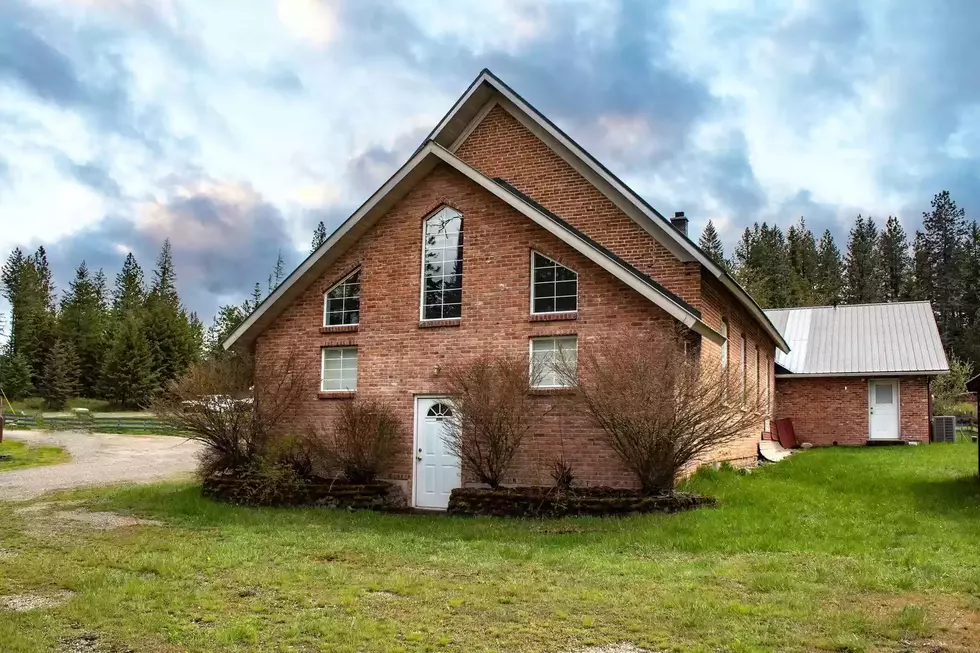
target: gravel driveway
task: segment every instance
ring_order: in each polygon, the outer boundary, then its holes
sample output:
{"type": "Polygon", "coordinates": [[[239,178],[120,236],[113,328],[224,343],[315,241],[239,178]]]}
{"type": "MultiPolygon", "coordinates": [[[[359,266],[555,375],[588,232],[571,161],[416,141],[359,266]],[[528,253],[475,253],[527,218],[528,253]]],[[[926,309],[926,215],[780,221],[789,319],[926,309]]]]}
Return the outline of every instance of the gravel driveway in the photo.
{"type": "Polygon", "coordinates": [[[193,471],[196,467],[200,443],[173,436],[147,436],[96,434],[69,432],[8,431],[4,435],[5,439],[20,441],[35,445],[51,445],[63,447],[71,454],[72,460],[68,463],[0,472],[0,501],[27,500],[52,490],[129,482],[146,483],[193,471]]]}

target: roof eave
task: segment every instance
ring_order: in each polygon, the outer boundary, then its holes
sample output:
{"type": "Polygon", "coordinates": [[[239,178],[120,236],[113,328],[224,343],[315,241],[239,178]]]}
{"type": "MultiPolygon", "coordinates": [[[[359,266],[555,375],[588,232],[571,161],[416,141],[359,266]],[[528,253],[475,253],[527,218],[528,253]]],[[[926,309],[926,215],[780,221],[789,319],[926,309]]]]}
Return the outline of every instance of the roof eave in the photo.
{"type": "Polygon", "coordinates": [[[878,378],[906,376],[935,376],[949,373],[948,369],[942,370],[915,370],[893,371],[870,371],[810,373],[796,373],[776,374],[774,378],[781,379],[831,378],[851,378],[874,377],[878,378]]]}

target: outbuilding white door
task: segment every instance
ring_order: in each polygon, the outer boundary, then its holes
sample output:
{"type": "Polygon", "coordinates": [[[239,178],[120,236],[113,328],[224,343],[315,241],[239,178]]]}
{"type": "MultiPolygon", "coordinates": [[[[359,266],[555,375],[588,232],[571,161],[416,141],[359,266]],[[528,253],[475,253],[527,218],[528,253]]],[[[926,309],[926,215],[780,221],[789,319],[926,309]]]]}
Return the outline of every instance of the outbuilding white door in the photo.
{"type": "Polygon", "coordinates": [[[415,473],[414,479],[415,495],[415,505],[420,508],[447,509],[451,491],[461,485],[461,474],[459,460],[448,448],[443,437],[446,421],[451,414],[451,408],[446,398],[418,398],[416,404],[415,473]]]}
{"type": "Polygon", "coordinates": [[[897,380],[890,379],[888,380],[871,380],[869,387],[869,439],[895,440],[899,439],[899,388],[897,380]]]}

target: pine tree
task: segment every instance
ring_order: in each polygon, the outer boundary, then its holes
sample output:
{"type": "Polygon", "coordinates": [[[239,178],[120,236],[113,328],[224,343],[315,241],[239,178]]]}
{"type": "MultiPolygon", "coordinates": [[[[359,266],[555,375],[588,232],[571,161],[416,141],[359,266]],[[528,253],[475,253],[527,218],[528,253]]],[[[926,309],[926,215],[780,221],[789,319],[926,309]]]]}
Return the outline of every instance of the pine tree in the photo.
{"type": "Polygon", "coordinates": [[[728,264],[724,256],[723,245],[717,232],[711,220],[709,220],[702,233],[699,240],[699,246],[711,260],[724,269],[728,270],[728,264]]]}
{"type": "Polygon", "coordinates": [[[280,249],[278,253],[276,264],[269,276],[268,287],[268,294],[270,294],[279,286],[285,275],[284,260],[280,249]]]}
{"type": "Polygon", "coordinates": [[[963,302],[965,321],[965,328],[962,333],[959,345],[959,355],[972,364],[974,370],[980,370],[980,222],[973,221],[968,227],[963,250],[963,277],[966,281],[963,302]]]}
{"type": "Polygon", "coordinates": [[[114,315],[117,319],[127,313],[137,313],[143,310],[146,293],[143,272],[131,251],[127,255],[121,270],[116,276],[113,297],[112,307],[114,315]]]}
{"type": "Polygon", "coordinates": [[[32,384],[38,386],[41,380],[40,374],[44,367],[48,352],[56,339],[56,316],[51,273],[44,248],[40,247],[34,255],[25,256],[21,250],[15,249],[8,258],[2,270],[3,293],[10,303],[12,311],[9,340],[14,352],[23,356],[32,371],[32,384]]]}
{"type": "Polygon", "coordinates": [[[763,308],[776,308],[790,306],[792,302],[792,292],[787,281],[791,275],[786,239],[778,226],[755,223],[752,229],[746,228],[735,250],[735,277],[763,308]]]}
{"type": "Polygon", "coordinates": [[[327,239],[327,234],[324,222],[320,221],[314,231],[311,246],[311,253],[317,250],[320,246],[324,244],[327,239]]]}
{"type": "Polygon", "coordinates": [[[928,251],[926,247],[924,234],[917,230],[913,243],[912,267],[911,282],[909,291],[910,299],[919,301],[928,300],[932,293],[932,277],[928,251]]]}
{"type": "Polygon", "coordinates": [[[154,279],[145,302],[144,330],[153,359],[153,370],[161,386],[181,375],[198,355],[194,332],[186,311],[182,308],[176,288],[176,276],[173,265],[171,245],[168,238],[164,243],[154,271],[154,279]]]}
{"type": "Polygon", "coordinates": [[[134,409],[144,408],[158,388],[157,377],[153,368],[153,360],[147,339],[137,316],[130,312],[122,320],[116,329],[102,369],[101,382],[101,395],[117,406],[134,409]]]}
{"type": "Polygon", "coordinates": [[[817,274],[818,254],[816,242],[812,233],[806,225],[804,218],[801,216],[798,223],[790,227],[787,233],[788,254],[792,271],[792,277],[791,281],[793,294],[790,305],[797,306],[809,306],[818,303],[817,284],[817,274]]]}
{"type": "Polygon", "coordinates": [[[235,305],[226,305],[220,306],[207,333],[205,344],[205,350],[210,357],[217,358],[224,352],[223,343],[247,316],[250,311],[248,299],[241,306],[235,305]]]}
{"type": "Polygon", "coordinates": [[[924,248],[928,255],[930,285],[929,294],[937,320],[939,331],[945,345],[955,352],[959,337],[964,327],[962,300],[965,287],[963,275],[963,258],[961,252],[966,235],[965,211],[957,206],[950,196],[949,192],[944,190],[935,196],[931,203],[932,210],[923,214],[924,248]]]}
{"type": "Polygon", "coordinates": [[[106,346],[106,329],[107,317],[102,296],[104,291],[97,285],[104,282],[104,277],[92,279],[84,260],[76,270],[76,277],[70,284],[62,300],[59,318],[59,333],[62,341],[71,344],[78,358],[79,368],[79,392],[84,396],[95,396],[97,388],[106,346]]]}
{"type": "Polygon", "coordinates": [[[48,353],[45,363],[42,376],[42,383],[39,389],[47,407],[52,410],[62,410],[70,398],[77,396],[78,382],[78,359],[70,342],[57,340],[48,353]]]}
{"type": "Polygon", "coordinates": [[[32,372],[26,360],[22,355],[14,353],[8,343],[4,354],[0,356],[0,390],[8,400],[24,399],[34,392],[34,387],[31,381],[32,372]]]}
{"type": "Polygon", "coordinates": [[[866,220],[859,214],[849,235],[848,249],[845,261],[845,298],[847,303],[854,304],[880,302],[882,294],[882,285],[880,272],[876,257],[879,237],[876,224],[870,215],[866,220]]]}
{"type": "Polygon", "coordinates": [[[843,301],[843,265],[840,252],[829,230],[825,230],[818,243],[817,250],[817,258],[815,292],[815,300],[818,305],[837,305],[843,301]]]}
{"type": "Polygon", "coordinates": [[[909,298],[912,266],[906,234],[899,220],[893,216],[889,216],[885,228],[880,235],[877,251],[877,260],[881,275],[881,299],[887,302],[899,301],[909,298]]]}

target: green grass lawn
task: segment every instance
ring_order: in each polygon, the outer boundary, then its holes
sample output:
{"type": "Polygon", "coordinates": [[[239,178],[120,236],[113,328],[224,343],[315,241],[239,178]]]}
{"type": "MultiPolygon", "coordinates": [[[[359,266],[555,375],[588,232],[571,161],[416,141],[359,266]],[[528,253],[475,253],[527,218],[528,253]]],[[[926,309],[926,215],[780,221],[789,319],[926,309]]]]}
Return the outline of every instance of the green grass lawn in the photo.
{"type": "Polygon", "coordinates": [[[248,509],[203,500],[198,485],[171,484],[74,493],[92,510],[113,511],[161,520],[162,526],[136,526],[106,531],[44,527],[37,514],[14,514],[12,505],[0,503],[0,545],[10,552],[0,559],[0,595],[74,591],[68,602],[45,610],[0,613],[0,638],[4,651],[55,651],[64,637],[95,634],[104,650],[171,651],[567,651],[592,643],[627,641],[659,651],[975,651],[980,637],[980,489],[975,444],[812,450],[747,475],[722,470],[699,474],[686,488],[718,496],[720,507],[682,514],[625,518],[524,521],[354,513],[325,509],[248,509]]]}
{"type": "MultiPolygon", "coordinates": [[[[0,443],[0,454],[13,456],[12,458],[0,461],[0,472],[23,468],[67,462],[70,458],[69,454],[59,447],[47,446],[32,447],[22,442],[8,440],[0,443]]],[[[2,491],[0,491],[0,500],[2,500],[2,491]]]]}

